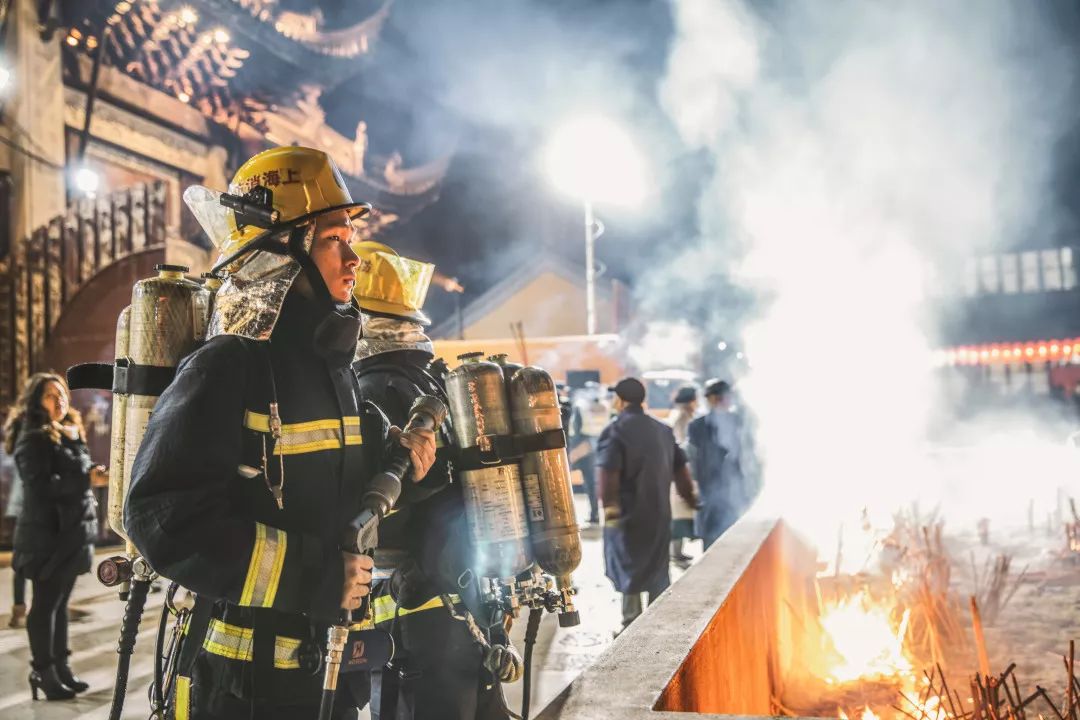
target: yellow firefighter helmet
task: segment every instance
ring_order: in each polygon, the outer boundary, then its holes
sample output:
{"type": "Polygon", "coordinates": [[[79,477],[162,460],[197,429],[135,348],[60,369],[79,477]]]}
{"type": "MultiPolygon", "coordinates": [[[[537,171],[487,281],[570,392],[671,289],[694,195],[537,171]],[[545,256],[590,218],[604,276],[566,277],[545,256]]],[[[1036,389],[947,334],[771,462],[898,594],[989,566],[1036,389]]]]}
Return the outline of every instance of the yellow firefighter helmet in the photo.
{"type": "Polygon", "coordinates": [[[227,208],[225,234],[219,241],[219,248],[223,257],[233,262],[246,249],[254,249],[256,243],[269,235],[275,235],[312,220],[320,215],[345,209],[354,220],[370,212],[370,205],[353,200],[335,163],[325,152],[306,147],[286,146],[269,149],[254,156],[239,168],[230,184],[228,194],[221,195],[220,202],[227,208]]]}
{"type": "Polygon", "coordinates": [[[353,294],[362,310],[371,314],[409,319],[426,325],[431,321],[422,311],[435,265],[402,257],[389,246],[373,241],[364,241],[351,246],[360,258],[353,294]]]}

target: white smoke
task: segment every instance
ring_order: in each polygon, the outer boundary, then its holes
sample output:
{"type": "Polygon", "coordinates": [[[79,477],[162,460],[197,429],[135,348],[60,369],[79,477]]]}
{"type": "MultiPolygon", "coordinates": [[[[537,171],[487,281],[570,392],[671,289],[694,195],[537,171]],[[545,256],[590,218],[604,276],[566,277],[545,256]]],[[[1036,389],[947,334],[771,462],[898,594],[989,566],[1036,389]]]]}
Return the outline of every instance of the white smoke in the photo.
{"type": "MultiPolygon", "coordinates": [[[[1059,113],[1069,80],[1050,32],[1030,4],[937,2],[782,2],[766,17],[736,0],[674,0],[677,32],[660,98],[686,143],[712,155],[714,171],[699,201],[699,237],[674,260],[671,271],[685,288],[687,269],[708,268],[758,300],[756,318],[743,329],[743,344],[754,368],[739,389],[759,420],[758,443],[766,464],[767,501],[827,546],[835,540],[837,521],[865,506],[880,517],[921,497],[932,503],[943,495],[941,470],[927,452],[928,430],[938,406],[923,308],[924,293],[942,282],[959,291],[959,274],[938,273],[961,257],[1014,244],[1028,233],[1050,230],[1042,214],[1059,113]]],[[[715,296],[716,314],[722,314],[725,297],[715,296]]]]}
{"type": "Polygon", "coordinates": [[[685,369],[696,365],[696,357],[700,351],[699,331],[686,322],[651,321],[647,323],[641,337],[627,349],[627,355],[636,371],[641,372],[656,370],[685,369]]]}

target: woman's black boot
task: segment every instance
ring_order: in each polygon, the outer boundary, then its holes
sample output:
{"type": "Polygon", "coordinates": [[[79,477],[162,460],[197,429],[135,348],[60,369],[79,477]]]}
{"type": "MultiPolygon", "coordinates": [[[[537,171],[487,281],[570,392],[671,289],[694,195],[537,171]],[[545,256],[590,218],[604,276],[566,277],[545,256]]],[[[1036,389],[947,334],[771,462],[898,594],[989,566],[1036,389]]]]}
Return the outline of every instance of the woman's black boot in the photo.
{"type": "Polygon", "coordinates": [[[89,688],[89,684],[80,680],[77,676],[74,675],[71,669],[66,663],[61,664],[57,663],[55,666],[57,676],[61,684],[72,690],[76,693],[80,693],[85,691],[89,688]]]}
{"type": "Polygon", "coordinates": [[[33,699],[38,700],[38,690],[43,691],[47,700],[66,700],[74,698],[76,693],[61,683],[55,665],[50,665],[40,669],[35,669],[30,673],[29,678],[33,699]]]}

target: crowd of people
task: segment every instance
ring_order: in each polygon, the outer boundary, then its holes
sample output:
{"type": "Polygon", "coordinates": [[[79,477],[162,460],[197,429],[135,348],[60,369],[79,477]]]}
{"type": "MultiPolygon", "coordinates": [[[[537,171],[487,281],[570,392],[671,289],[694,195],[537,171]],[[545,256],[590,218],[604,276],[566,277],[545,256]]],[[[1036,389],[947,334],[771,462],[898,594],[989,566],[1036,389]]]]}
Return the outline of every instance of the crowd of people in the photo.
{"type": "Polygon", "coordinates": [[[575,403],[568,403],[571,457],[583,476],[582,484],[590,507],[589,525],[598,523],[602,506],[605,573],[623,597],[623,627],[629,625],[642,611],[642,593],[650,604],[670,583],[670,561],[684,567],[692,560],[685,552],[686,541],[701,539],[706,550],[742,516],[760,490],[760,474],[746,417],[736,405],[731,385],[723,380],[710,380],[704,388],[705,412],[698,412],[698,389],[690,385],[679,388],[673,398],[673,407],[665,422],[650,415],[645,406],[646,388],[640,380],[629,376],[608,389],[612,396],[609,407],[605,393],[594,383],[581,391],[575,403]]]}

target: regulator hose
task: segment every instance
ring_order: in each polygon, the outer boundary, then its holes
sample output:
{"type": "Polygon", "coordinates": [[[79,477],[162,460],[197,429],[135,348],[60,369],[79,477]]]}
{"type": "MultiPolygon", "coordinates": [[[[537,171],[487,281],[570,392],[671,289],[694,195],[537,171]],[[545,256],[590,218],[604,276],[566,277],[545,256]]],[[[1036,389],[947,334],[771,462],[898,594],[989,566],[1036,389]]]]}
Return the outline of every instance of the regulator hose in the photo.
{"type": "Polygon", "coordinates": [[[126,695],[130,661],[133,653],[142,616],[150,585],[150,579],[133,579],[124,614],[117,651],[119,656],[109,720],[120,720],[126,695]]]}
{"type": "Polygon", "coordinates": [[[150,687],[150,707],[154,709],[159,710],[165,707],[165,670],[162,656],[165,652],[165,635],[168,631],[168,602],[161,606],[161,616],[158,622],[158,638],[153,649],[153,683],[150,687]]]}
{"type": "MultiPolygon", "coordinates": [[[[342,610],[337,624],[329,627],[327,637],[327,645],[326,666],[318,716],[319,720],[331,720],[333,713],[333,707],[344,647],[347,639],[352,616],[350,611],[342,610]]],[[[369,596],[365,595],[362,600],[361,610],[366,617],[369,596]]]]}
{"type": "Polygon", "coordinates": [[[532,653],[537,637],[543,612],[543,608],[533,608],[530,612],[527,623],[524,639],[524,665],[522,707],[521,720],[529,720],[530,708],[531,684],[532,653]]]}

